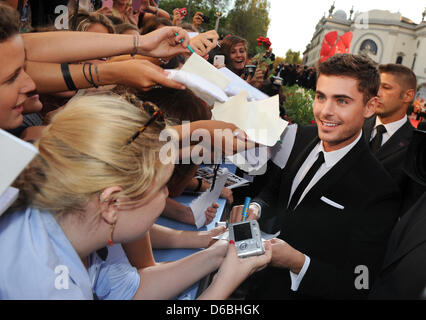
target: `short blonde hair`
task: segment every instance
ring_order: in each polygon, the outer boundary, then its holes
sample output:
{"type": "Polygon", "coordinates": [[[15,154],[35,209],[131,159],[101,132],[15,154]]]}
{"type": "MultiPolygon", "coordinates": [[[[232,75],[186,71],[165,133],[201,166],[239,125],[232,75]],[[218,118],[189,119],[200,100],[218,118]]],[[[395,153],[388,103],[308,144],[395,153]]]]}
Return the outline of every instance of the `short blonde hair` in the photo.
{"type": "Polygon", "coordinates": [[[106,187],[121,186],[123,190],[114,197],[126,196],[133,200],[146,196],[146,191],[163,179],[167,171],[159,158],[159,151],[163,144],[159,139],[159,134],[164,125],[158,122],[153,123],[128,146],[125,142],[151,117],[148,113],[134,106],[116,95],[90,95],[72,99],[63,110],[53,117],[51,123],[43,132],[41,137],[35,144],[40,154],[19,177],[14,185],[21,190],[17,206],[21,207],[30,205],[41,209],[45,209],[55,214],[63,214],[73,211],[84,211],[87,204],[96,194],[97,198],[106,187]]]}

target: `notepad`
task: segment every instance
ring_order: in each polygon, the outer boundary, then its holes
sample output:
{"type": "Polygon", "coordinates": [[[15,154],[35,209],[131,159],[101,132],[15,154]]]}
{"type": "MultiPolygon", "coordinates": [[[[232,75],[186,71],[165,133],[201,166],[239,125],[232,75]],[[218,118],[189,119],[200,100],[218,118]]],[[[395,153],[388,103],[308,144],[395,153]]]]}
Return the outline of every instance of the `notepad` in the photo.
{"type": "Polygon", "coordinates": [[[38,154],[38,150],[33,145],[22,140],[12,135],[5,131],[0,129],[0,148],[1,152],[0,161],[0,194],[3,194],[6,190],[13,182],[22,171],[33,159],[38,154]]]}
{"type": "Polygon", "coordinates": [[[219,199],[222,190],[227,180],[228,176],[228,171],[226,168],[222,171],[222,175],[218,173],[214,187],[212,191],[208,190],[201,194],[198,198],[191,202],[190,207],[192,211],[194,216],[195,224],[198,229],[205,225],[206,219],[205,215],[205,211],[214,203],[219,199]]]}

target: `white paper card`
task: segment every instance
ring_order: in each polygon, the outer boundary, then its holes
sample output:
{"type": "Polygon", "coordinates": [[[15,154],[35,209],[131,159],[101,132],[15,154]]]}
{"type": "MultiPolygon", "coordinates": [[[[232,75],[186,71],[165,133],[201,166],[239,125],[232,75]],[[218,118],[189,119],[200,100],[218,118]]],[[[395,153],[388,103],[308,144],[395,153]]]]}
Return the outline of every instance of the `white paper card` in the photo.
{"type": "Polygon", "coordinates": [[[198,229],[205,225],[206,219],[205,215],[205,211],[214,203],[219,199],[222,190],[227,180],[228,176],[228,170],[225,169],[223,170],[223,174],[219,175],[218,173],[214,187],[212,191],[208,190],[203,193],[196,199],[190,204],[190,209],[191,207],[193,213],[196,226],[198,229]]]}
{"type": "Polygon", "coordinates": [[[213,83],[195,74],[190,73],[182,70],[176,70],[168,69],[167,72],[169,73],[167,77],[170,79],[181,83],[194,92],[194,94],[203,100],[209,105],[214,105],[215,101],[224,102],[228,100],[228,96],[226,94],[223,90],[213,83]]]}
{"type": "Polygon", "coordinates": [[[249,84],[244,80],[227,68],[224,67],[218,70],[227,77],[230,81],[224,90],[228,96],[234,96],[239,94],[243,90],[247,92],[247,97],[249,101],[256,100],[263,100],[269,97],[261,91],[254,87],[249,84]]]}
{"type": "Polygon", "coordinates": [[[278,94],[265,100],[247,102],[247,96],[244,90],[237,95],[231,98],[225,103],[216,102],[212,111],[213,119],[232,123],[244,131],[247,135],[249,139],[263,145],[271,147],[279,140],[282,133],[289,123],[279,117],[279,99],[278,94]]]}
{"type": "Polygon", "coordinates": [[[0,129],[0,148],[1,152],[0,163],[0,194],[3,194],[10,185],[22,171],[32,160],[38,153],[38,150],[33,145],[22,140],[12,135],[5,131],[0,129]]]}
{"type": "Polygon", "coordinates": [[[18,197],[19,193],[19,190],[13,187],[8,187],[4,193],[0,195],[0,216],[15,202],[18,197]]]}
{"type": "Polygon", "coordinates": [[[180,70],[197,75],[202,78],[212,83],[217,86],[223,90],[226,88],[230,81],[229,78],[222,73],[215,67],[199,55],[194,53],[190,56],[180,70]]]}

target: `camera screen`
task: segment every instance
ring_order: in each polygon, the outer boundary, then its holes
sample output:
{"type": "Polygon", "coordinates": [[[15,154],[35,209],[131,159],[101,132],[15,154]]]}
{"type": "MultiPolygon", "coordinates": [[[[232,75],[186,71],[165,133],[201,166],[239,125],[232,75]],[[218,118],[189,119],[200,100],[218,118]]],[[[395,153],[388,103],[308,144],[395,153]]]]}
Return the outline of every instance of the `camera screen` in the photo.
{"type": "Polygon", "coordinates": [[[235,239],[236,242],[241,241],[252,238],[250,223],[243,223],[245,224],[241,224],[233,226],[234,231],[234,235],[235,239]]]}

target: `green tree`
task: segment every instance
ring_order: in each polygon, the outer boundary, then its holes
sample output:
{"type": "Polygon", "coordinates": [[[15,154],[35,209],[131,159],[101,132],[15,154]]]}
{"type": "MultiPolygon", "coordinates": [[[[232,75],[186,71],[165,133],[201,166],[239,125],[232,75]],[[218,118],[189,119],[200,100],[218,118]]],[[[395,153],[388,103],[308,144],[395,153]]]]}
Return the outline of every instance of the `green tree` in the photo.
{"type": "Polygon", "coordinates": [[[302,62],[302,60],[300,56],[300,51],[293,51],[290,49],[286,52],[285,61],[286,63],[291,64],[301,64],[302,62]]]}
{"type": "Polygon", "coordinates": [[[205,15],[209,17],[210,19],[209,23],[204,23],[201,27],[202,31],[211,30],[215,28],[216,18],[215,13],[219,11],[226,16],[227,11],[229,10],[230,0],[161,0],[160,7],[168,12],[172,16],[174,8],[187,8],[188,14],[182,22],[192,23],[193,16],[197,11],[201,11],[205,15]]]}
{"type": "Polygon", "coordinates": [[[268,0],[235,0],[234,8],[229,13],[224,24],[225,29],[236,35],[240,36],[248,40],[249,46],[249,54],[252,55],[256,54],[257,39],[260,35],[266,38],[270,21],[269,18],[269,13],[270,5],[268,0]]]}

